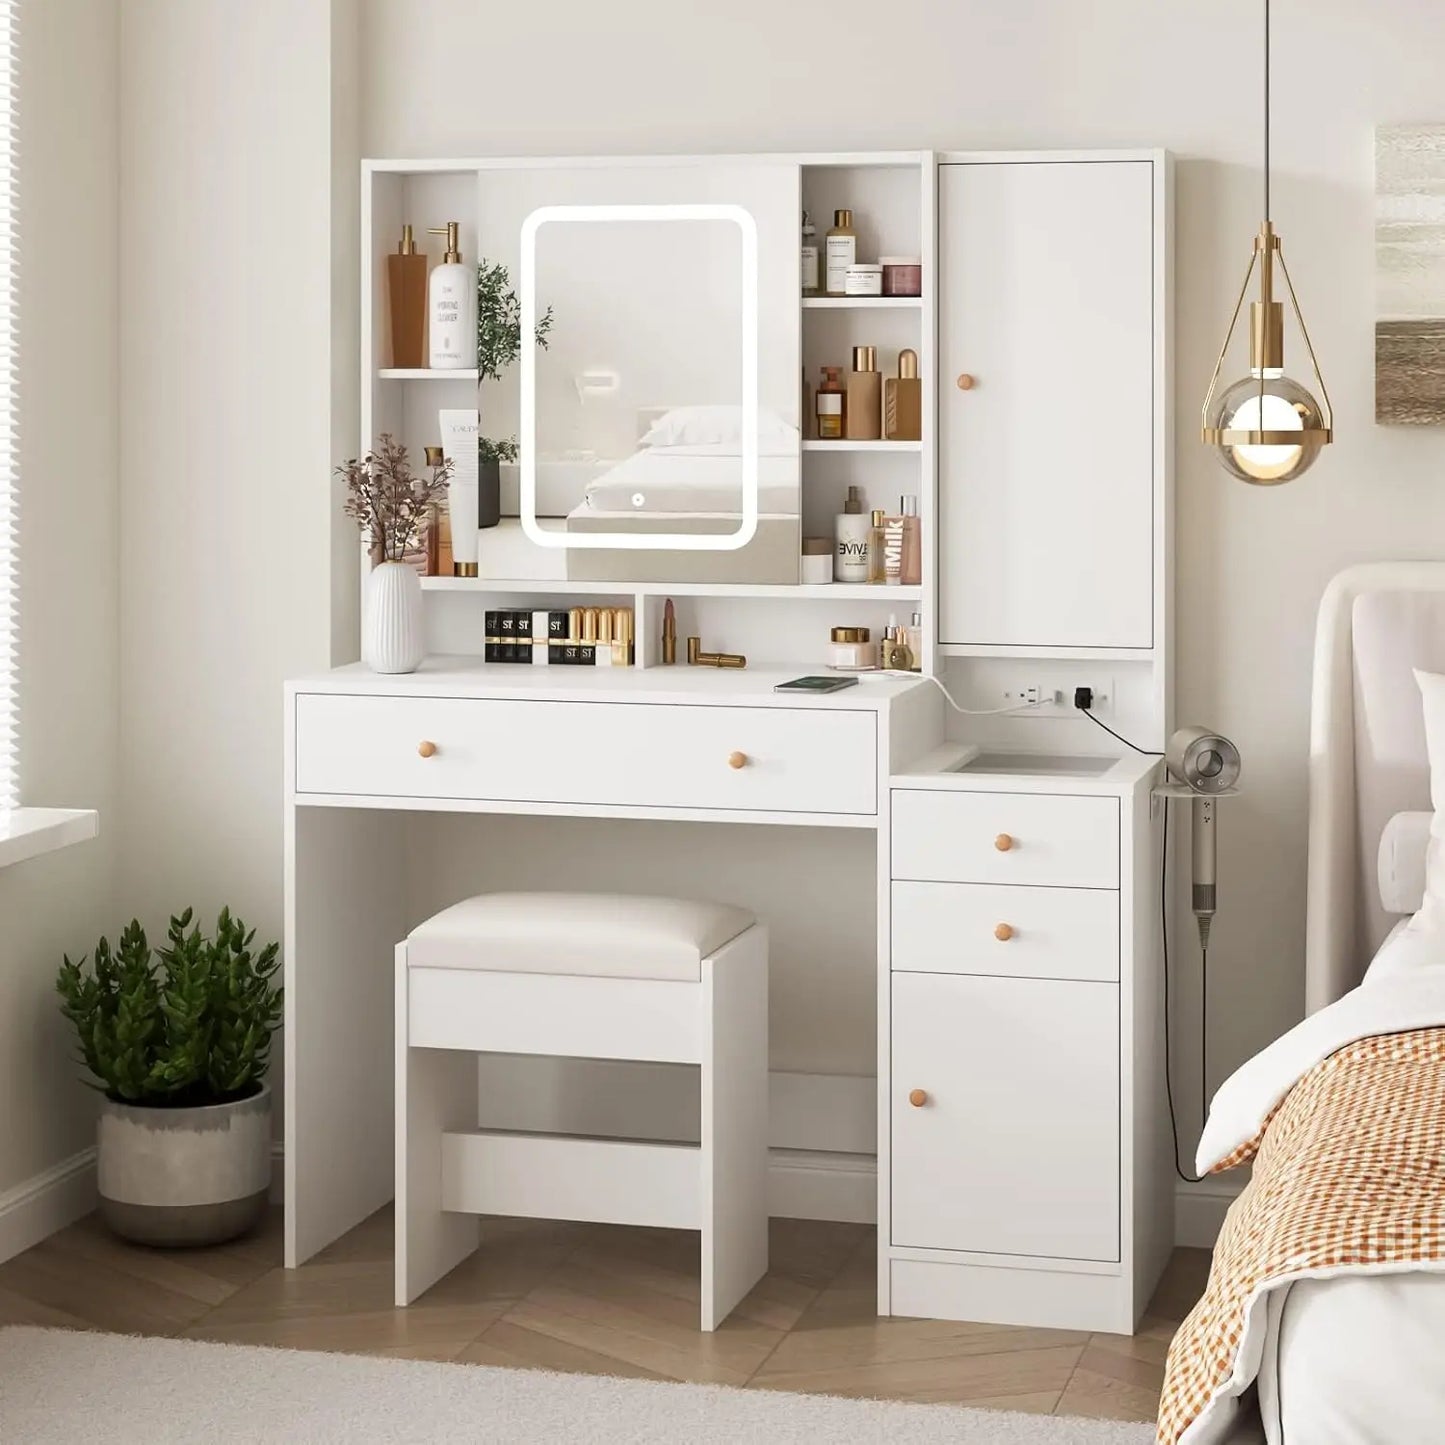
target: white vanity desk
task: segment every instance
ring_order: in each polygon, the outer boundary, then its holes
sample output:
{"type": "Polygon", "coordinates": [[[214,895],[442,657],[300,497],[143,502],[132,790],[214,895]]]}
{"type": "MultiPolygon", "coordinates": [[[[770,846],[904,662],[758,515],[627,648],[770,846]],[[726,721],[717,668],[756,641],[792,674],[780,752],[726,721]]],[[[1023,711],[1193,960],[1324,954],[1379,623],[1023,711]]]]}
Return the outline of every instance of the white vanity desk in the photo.
{"type": "MultiPolygon", "coordinates": [[[[772,690],[794,673],[690,667],[572,670],[432,658],[416,674],[386,678],[354,665],[289,683],[286,689],[286,886],[285,1177],[287,1265],[296,1266],[387,1202],[392,1193],[392,948],[429,909],[417,859],[419,814],[460,813],[664,820],[867,830],[886,841],[890,774],[939,743],[943,703],[930,683],[902,678],[870,679],[835,695],[803,699],[772,690]]],[[[566,886],[540,857],[536,887],[566,886]]],[[[709,897],[717,883],[703,873],[693,892],[709,897]]],[[[877,878],[887,878],[886,845],[879,848],[877,878]]],[[[650,892],[646,873],[637,874],[635,892],[650,892]]],[[[737,846],[745,849],[752,829],[737,830],[737,846]]]]}

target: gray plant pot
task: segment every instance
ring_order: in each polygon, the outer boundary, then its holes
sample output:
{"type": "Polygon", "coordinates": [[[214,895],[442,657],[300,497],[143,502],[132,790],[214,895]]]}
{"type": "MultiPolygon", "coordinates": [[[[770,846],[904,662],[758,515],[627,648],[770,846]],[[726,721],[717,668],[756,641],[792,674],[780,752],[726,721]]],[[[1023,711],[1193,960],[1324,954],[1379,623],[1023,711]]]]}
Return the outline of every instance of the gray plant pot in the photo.
{"type": "Polygon", "coordinates": [[[146,1245],[180,1247],[216,1244],[242,1235],[259,1223],[268,1202],[271,1168],[271,1092],[264,1084],[258,1093],[241,1101],[196,1108],[147,1108],[103,1099],[98,1124],[98,1185],[101,1215],[116,1235],[146,1245]]]}

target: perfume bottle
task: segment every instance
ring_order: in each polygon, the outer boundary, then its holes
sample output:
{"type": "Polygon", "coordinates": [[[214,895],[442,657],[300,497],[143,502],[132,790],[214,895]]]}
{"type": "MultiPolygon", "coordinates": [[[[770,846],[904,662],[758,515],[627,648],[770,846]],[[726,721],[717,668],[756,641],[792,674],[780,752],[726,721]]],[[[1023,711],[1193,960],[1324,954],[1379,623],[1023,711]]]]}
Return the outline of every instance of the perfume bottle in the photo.
{"type": "Polygon", "coordinates": [[[847,376],[843,437],[852,440],[876,440],[881,438],[881,377],[876,364],[876,348],[870,345],[854,346],[852,354],[852,367],[847,376]]]}
{"type": "Polygon", "coordinates": [[[884,545],[884,528],[885,514],[882,509],[874,509],[871,514],[871,523],[868,534],[867,573],[867,583],[878,584],[885,582],[884,545]]]}
{"type": "Polygon", "coordinates": [[[918,357],[912,349],[904,349],[898,355],[897,376],[885,380],[883,392],[883,438],[891,440],[921,440],[922,402],[921,380],[918,375],[918,357]]]}
{"type": "Polygon", "coordinates": [[[808,211],[804,210],[802,214],[801,239],[801,291],[804,296],[817,296],[819,289],[819,256],[815,229],[808,211]]]}
{"type": "Polygon", "coordinates": [[[913,495],[903,495],[900,500],[900,506],[903,536],[899,581],[905,585],[920,585],[922,580],[922,556],[920,520],[918,514],[917,497],[913,495]]]}
{"type": "Polygon", "coordinates": [[[827,294],[839,296],[846,294],[846,276],[848,268],[856,262],[857,243],[852,211],[846,208],[835,210],[833,227],[828,231],[825,240],[825,289],[827,294]]]}
{"type": "Polygon", "coordinates": [[[841,368],[824,366],[820,369],[823,377],[814,397],[817,435],[820,440],[838,440],[844,436],[845,406],[845,394],[841,378],[841,368]]]}

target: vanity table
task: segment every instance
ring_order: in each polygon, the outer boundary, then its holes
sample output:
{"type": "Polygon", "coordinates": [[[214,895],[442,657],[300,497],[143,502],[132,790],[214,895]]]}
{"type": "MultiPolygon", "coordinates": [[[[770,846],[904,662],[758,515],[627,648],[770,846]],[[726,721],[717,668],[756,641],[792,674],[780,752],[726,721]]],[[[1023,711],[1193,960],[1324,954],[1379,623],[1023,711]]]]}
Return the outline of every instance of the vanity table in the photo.
{"type": "MultiPolygon", "coordinates": [[[[545,203],[746,204],[758,224],[759,398],[774,430],[758,539],[734,552],[548,552],[510,514],[479,536],[479,575],[424,577],[428,661],[412,676],[378,676],[350,666],[286,686],[286,1264],[296,1267],[391,1198],[392,948],[417,922],[458,899],[495,888],[689,894],[742,904],[768,924],[770,939],[770,1207],[777,1216],[877,1221],[879,1313],[1130,1332],[1172,1247],[1173,1216],[1163,1069],[1158,759],[1126,752],[1073,707],[1074,688],[1088,688],[1095,713],[1143,749],[1162,750],[1172,713],[1171,165],[1162,151],[1142,151],[373,161],[363,164],[362,447],[389,430],[417,453],[436,440],[438,408],[477,407],[476,374],[389,366],[383,263],[403,225],[460,219],[463,252],[516,266],[519,218],[545,203]],[[799,386],[856,351],[897,362],[911,350],[924,380],[920,437],[820,440],[799,386]],[[636,619],[636,667],[489,665],[479,661],[486,609],[630,608],[636,619]],[[852,487],[885,511],[916,497],[923,566],[918,584],[801,583],[800,540],[830,534],[852,487]],[[804,207],[823,230],[836,209],[855,214],[860,255],[919,256],[921,296],[800,295],[796,223],[804,207]],[[776,694],[776,683],[820,670],[832,626],[883,628],[893,618],[910,626],[922,676],[873,676],[830,696],[776,694]],[[663,665],[659,640],[665,601],[674,601],[678,637],[749,657],[745,671],[663,665]],[[1089,375],[1109,378],[1108,435],[1101,433],[1089,375]]],[[[538,282],[558,317],[536,385],[559,438],[551,467],[593,473],[670,405],[718,400],[720,346],[665,344],[629,296],[584,294],[583,246],[538,282]]],[[[695,1084],[664,1066],[516,1058],[479,1066],[480,1126],[682,1140],[696,1115],[695,1084]]],[[[648,303],[672,320],[726,267],[670,239],[651,270],[685,255],[678,299],[659,287],[648,303]]],[[[664,496],[611,487],[604,527],[664,496]]],[[[586,532],[591,501],[568,494],[546,527],[586,532]]],[[[487,405],[518,405],[511,378],[487,405]]],[[[719,446],[686,436],[676,458],[719,446]]]]}

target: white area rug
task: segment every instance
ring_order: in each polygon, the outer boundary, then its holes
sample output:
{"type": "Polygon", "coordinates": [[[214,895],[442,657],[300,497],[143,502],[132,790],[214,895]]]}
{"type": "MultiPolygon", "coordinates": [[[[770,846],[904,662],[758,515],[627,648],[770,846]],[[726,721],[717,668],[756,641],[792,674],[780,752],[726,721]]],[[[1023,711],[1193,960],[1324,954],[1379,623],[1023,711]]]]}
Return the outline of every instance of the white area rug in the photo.
{"type": "Polygon", "coordinates": [[[904,1404],[460,1365],[440,1364],[11,1326],[0,1330],[0,1441],[170,1445],[174,1442],[474,1442],[478,1445],[566,1442],[574,1445],[817,1445],[907,1441],[907,1445],[1148,1445],[1155,1437],[1151,1426],[917,1404],[904,1404]]]}

